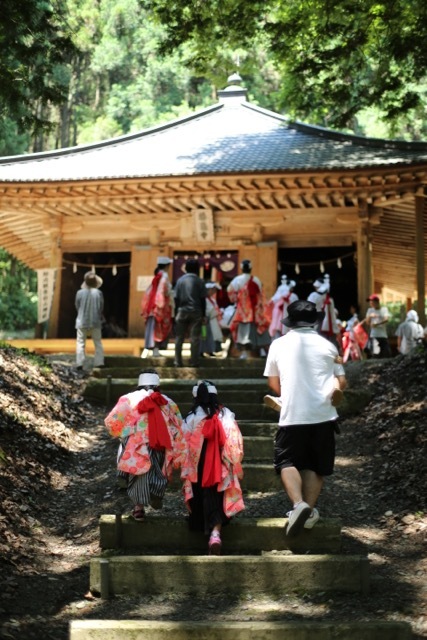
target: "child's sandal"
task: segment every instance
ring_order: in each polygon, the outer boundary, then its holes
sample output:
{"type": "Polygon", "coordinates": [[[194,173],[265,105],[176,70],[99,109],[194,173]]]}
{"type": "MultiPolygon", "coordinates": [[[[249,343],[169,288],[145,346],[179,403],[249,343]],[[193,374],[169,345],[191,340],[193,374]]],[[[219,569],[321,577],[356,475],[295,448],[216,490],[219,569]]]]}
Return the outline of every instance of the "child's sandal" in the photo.
{"type": "Polygon", "coordinates": [[[144,507],[140,506],[135,506],[131,513],[131,517],[135,520],[139,522],[143,522],[145,518],[145,512],[144,507]]]}
{"type": "Polygon", "coordinates": [[[220,535],[218,531],[213,531],[210,536],[208,548],[209,550],[209,555],[217,555],[217,556],[221,555],[221,548],[222,544],[220,535]]]}

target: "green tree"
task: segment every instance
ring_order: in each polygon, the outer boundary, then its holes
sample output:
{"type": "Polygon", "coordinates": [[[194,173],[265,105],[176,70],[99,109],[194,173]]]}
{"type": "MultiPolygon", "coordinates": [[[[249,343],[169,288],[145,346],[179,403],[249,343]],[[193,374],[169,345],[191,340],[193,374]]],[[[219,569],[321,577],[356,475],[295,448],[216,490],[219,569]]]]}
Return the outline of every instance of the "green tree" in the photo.
{"type": "Polygon", "coordinates": [[[192,54],[187,63],[195,65],[199,73],[212,74],[211,62],[222,47],[251,49],[261,41],[282,77],[282,86],[278,96],[279,107],[295,117],[307,118],[339,127],[352,127],[355,116],[365,108],[377,107],[379,116],[396,128],[397,121],[404,116],[410,117],[426,104],[427,32],[427,2],[421,0],[283,0],[142,0],[142,4],[166,28],[166,36],[162,44],[162,52],[169,52],[187,42],[191,47],[192,54]]]}
{"type": "Polygon", "coordinates": [[[0,248],[0,330],[18,330],[34,328],[37,322],[37,276],[35,272],[24,265],[14,257],[4,250],[0,248]]]}
{"type": "Polygon", "coordinates": [[[51,125],[48,115],[50,105],[62,103],[67,93],[69,79],[66,68],[72,50],[72,46],[65,20],[65,8],[62,0],[3,0],[1,7],[0,36],[0,138],[4,132],[4,123],[7,118],[16,124],[20,132],[30,130],[36,133],[51,125]]]}

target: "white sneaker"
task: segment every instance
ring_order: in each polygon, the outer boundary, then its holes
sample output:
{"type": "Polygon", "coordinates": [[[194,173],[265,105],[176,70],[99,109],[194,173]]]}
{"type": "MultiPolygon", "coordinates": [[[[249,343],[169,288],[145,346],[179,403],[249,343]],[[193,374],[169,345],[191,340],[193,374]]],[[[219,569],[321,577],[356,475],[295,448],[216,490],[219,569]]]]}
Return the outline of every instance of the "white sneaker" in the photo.
{"type": "Polygon", "coordinates": [[[247,351],[243,351],[240,356],[240,359],[248,359],[248,355],[247,351]]]}
{"type": "Polygon", "coordinates": [[[288,514],[288,524],[286,530],[286,535],[290,537],[296,536],[303,529],[305,524],[311,513],[311,508],[306,502],[302,501],[288,514]]]}
{"type": "Polygon", "coordinates": [[[282,411],[281,410],[281,402],[279,397],[275,397],[270,395],[265,395],[263,399],[265,405],[269,407],[278,412],[282,411]]]}
{"type": "Polygon", "coordinates": [[[152,355],[154,356],[152,357],[158,357],[160,356],[160,352],[158,347],[154,347],[152,355]]]}
{"type": "Polygon", "coordinates": [[[319,521],[320,517],[319,511],[315,508],[314,507],[309,517],[306,521],[304,525],[305,530],[306,529],[312,529],[318,521],[319,521]]]}

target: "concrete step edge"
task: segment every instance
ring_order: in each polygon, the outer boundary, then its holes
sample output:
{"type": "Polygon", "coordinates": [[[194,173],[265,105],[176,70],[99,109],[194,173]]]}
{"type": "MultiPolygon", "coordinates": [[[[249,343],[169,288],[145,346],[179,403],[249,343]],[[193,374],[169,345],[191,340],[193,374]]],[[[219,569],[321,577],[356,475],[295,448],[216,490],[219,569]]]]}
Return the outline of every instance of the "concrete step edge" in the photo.
{"type": "MultiPolygon", "coordinates": [[[[266,552],[279,551],[288,551],[299,554],[309,552],[313,554],[325,553],[336,554],[341,551],[341,532],[342,524],[339,519],[321,519],[311,531],[306,529],[294,538],[288,538],[285,533],[286,518],[247,518],[239,516],[230,521],[229,525],[224,528],[222,534],[224,553],[235,554],[249,553],[260,555],[266,552]]],[[[132,549],[132,551],[142,550],[146,553],[152,552],[158,554],[165,551],[176,554],[187,552],[207,554],[207,539],[202,533],[190,531],[187,522],[184,518],[170,518],[160,515],[148,515],[144,523],[138,523],[129,516],[105,514],[99,520],[100,545],[101,549],[132,549]]]]}
{"type": "Polygon", "coordinates": [[[311,621],[275,621],[271,622],[255,621],[242,621],[224,622],[216,620],[214,622],[121,620],[76,620],[71,622],[69,640],[136,640],[142,638],[149,640],[196,640],[206,640],[312,640],[332,640],[337,638],[344,640],[409,640],[412,635],[409,623],[397,621],[363,621],[345,622],[333,621],[329,622],[311,621]]]}
{"type": "Polygon", "coordinates": [[[226,589],[227,593],[282,593],[288,591],[332,592],[361,593],[366,595],[369,591],[369,562],[367,557],[354,555],[275,555],[260,556],[197,556],[181,555],[149,556],[133,555],[129,556],[93,557],[90,561],[90,591],[100,593],[105,597],[112,595],[169,593],[173,590],[179,593],[196,593],[200,596],[226,589]]]}

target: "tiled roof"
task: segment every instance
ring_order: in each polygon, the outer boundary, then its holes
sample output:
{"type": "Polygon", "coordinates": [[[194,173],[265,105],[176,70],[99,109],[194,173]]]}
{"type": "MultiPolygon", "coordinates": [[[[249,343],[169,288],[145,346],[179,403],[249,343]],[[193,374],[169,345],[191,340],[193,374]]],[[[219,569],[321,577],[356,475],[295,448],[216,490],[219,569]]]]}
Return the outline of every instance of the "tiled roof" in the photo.
{"type": "Polygon", "coordinates": [[[366,167],[418,164],[427,162],[427,143],[407,143],[369,139],[337,133],[329,130],[297,123],[289,123],[283,116],[235,99],[226,99],[222,102],[184,118],[134,134],[95,144],[45,153],[0,158],[0,181],[55,181],[139,177],[188,176],[203,174],[339,170],[353,170],[366,167]]]}

